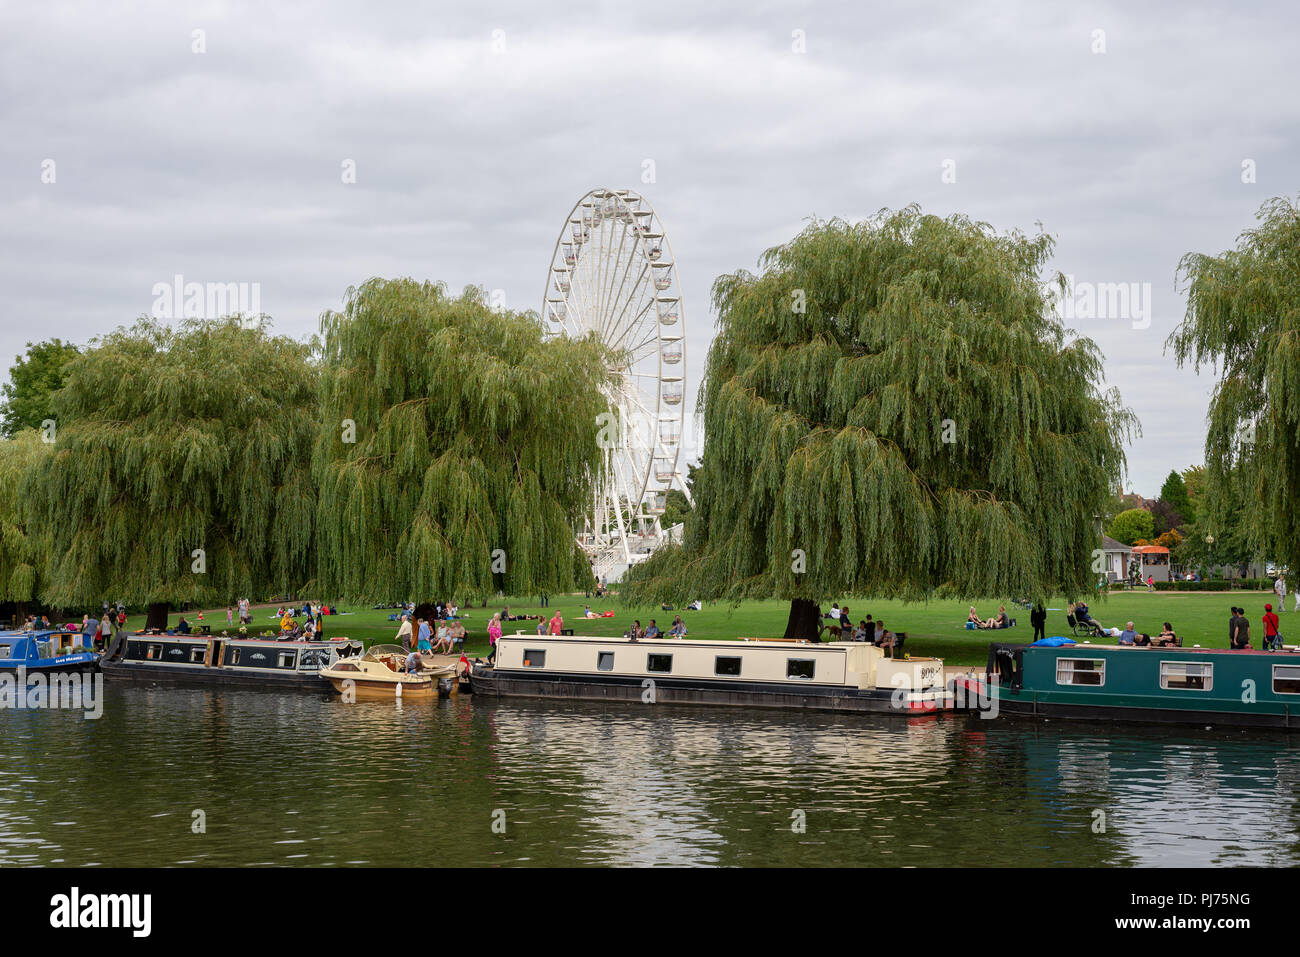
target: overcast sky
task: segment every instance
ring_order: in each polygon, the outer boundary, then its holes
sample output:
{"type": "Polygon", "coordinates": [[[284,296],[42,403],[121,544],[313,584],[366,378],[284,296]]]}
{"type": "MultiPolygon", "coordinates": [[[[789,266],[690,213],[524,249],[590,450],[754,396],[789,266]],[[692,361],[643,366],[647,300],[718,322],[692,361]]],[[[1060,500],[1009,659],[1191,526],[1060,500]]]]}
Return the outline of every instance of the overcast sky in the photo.
{"type": "Polygon", "coordinates": [[[1068,324],[1101,344],[1108,378],[1140,416],[1145,434],[1129,448],[1130,487],[1154,496],[1169,469],[1200,463],[1211,372],[1177,371],[1163,344],[1185,309],[1174,275],[1183,253],[1229,249],[1267,197],[1300,193],[1300,77],[1294,46],[1300,19],[1293,5],[1110,4],[962,3],[948,6],[842,3],[465,3],[0,3],[0,274],[5,292],[0,337],[3,366],[31,340],[56,336],[80,343],[152,310],[156,282],[254,282],[277,331],[306,337],[349,286],[370,277],[407,275],[499,290],[509,308],[539,308],[553,244],[569,207],[592,186],[641,189],[666,223],[684,289],[689,398],[693,399],[713,325],[707,294],[717,274],[754,266],[763,249],[794,236],[810,216],[859,218],[914,202],[933,214],[965,213],[1001,229],[1045,230],[1058,238],[1055,267],[1077,279],[1084,313],[1090,284],[1149,284],[1151,300],[1135,299],[1122,317],[1080,316],[1068,324]]]}

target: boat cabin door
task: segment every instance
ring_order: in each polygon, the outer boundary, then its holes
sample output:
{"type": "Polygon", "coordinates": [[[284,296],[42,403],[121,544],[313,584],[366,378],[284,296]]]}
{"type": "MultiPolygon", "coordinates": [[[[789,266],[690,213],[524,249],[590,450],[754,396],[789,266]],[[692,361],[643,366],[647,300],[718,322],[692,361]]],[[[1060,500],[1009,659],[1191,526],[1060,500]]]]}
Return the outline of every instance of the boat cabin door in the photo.
{"type": "Polygon", "coordinates": [[[205,667],[221,667],[221,660],[224,642],[220,639],[208,639],[204,661],[205,667]]]}

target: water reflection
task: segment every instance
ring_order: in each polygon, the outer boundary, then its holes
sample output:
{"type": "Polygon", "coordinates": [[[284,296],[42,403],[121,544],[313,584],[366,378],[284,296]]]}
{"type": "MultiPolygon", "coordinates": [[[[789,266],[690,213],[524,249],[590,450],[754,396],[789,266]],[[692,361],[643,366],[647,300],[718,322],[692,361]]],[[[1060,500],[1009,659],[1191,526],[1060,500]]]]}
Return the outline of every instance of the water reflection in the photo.
{"type": "Polygon", "coordinates": [[[1300,772],[1300,750],[1287,736],[998,721],[905,719],[616,704],[473,700],[345,705],[328,696],[108,686],[104,718],[89,722],[70,712],[0,713],[0,864],[117,865],[546,865],[861,866],[1179,864],[1296,864],[1300,821],[1292,795],[1300,772]],[[196,834],[196,811],[207,828],[196,834]]]}

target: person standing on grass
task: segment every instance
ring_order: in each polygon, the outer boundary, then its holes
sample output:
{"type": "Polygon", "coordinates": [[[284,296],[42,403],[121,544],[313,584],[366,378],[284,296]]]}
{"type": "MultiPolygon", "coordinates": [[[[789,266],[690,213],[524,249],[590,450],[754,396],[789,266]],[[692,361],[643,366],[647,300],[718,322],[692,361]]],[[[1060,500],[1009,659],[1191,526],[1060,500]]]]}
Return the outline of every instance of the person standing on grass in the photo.
{"type": "Polygon", "coordinates": [[[502,633],[499,614],[494,614],[490,621],[487,629],[490,648],[489,654],[487,660],[490,664],[494,662],[495,655],[497,651],[497,645],[502,633]]]}
{"type": "Polygon", "coordinates": [[[1284,611],[1284,605],[1287,592],[1285,578],[1279,575],[1274,584],[1274,590],[1277,595],[1279,600],[1278,605],[1278,612],[1284,611]]]}
{"type": "Polygon", "coordinates": [[[1046,637],[1045,633],[1046,611],[1040,599],[1031,613],[1030,619],[1034,629],[1034,639],[1035,641],[1046,637]]]}
{"type": "Polygon", "coordinates": [[[554,636],[561,636],[563,628],[563,621],[561,612],[558,609],[550,620],[548,634],[554,636]]]}
{"type": "Polygon", "coordinates": [[[1250,649],[1249,623],[1245,616],[1244,609],[1240,608],[1234,608],[1237,618],[1237,627],[1235,633],[1233,647],[1237,649],[1250,649]]]}
{"type": "Polygon", "coordinates": [[[1236,648],[1240,647],[1237,642],[1239,626],[1238,610],[1235,605],[1230,609],[1231,613],[1229,623],[1229,648],[1236,648]]]}
{"type": "Polygon", "coordinates": [[[419,618],[417,630],[418,649],[422,652],[432,650],[432,630],[427,620],[419,618]]]}
{"type": "Polygon", "coordinates": [[[409,651],[411,647],[412,627],[410,619],[407,615],[403,615],[401,619],[401,624],[397,633],[396,638],[400,643],[404,650],[409,651]]]}
{"type": "Polygon", "coordinates": [[[1272,604],[1268,602],[1265,606],[1265,613],[1262,620],[1264,628],[1264,649],[1279,650],[1282,644],[1279,632],[1279,617],[1273,610],[1272,604]]]}

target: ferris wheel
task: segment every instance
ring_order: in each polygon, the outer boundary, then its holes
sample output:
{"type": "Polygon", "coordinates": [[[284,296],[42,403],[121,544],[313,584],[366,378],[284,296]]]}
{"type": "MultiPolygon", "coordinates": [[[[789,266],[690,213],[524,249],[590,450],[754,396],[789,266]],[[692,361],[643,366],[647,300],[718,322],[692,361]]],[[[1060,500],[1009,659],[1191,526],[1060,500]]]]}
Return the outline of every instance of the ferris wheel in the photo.
{"type": "Polygon", "coordinates": [[[659,518],[665,510],[667,490],[675,483],[685,489],[678,471],[684,412],[684,350],[682,302],[675,260],[661,221],[645,197],[626,189],[593,189],[576,202],[569,214],[556,242],[548,274],[542,314],[547,334],[580,337],[594,331],[611,350],[612,386],[607,390],[611,427],[604,431],[604,477],[594,490],[592,506],[578,534],[578,542],[591,557],[596,576],[617,576],[623,568],[644,561],[666,538],[659,518]]]}

